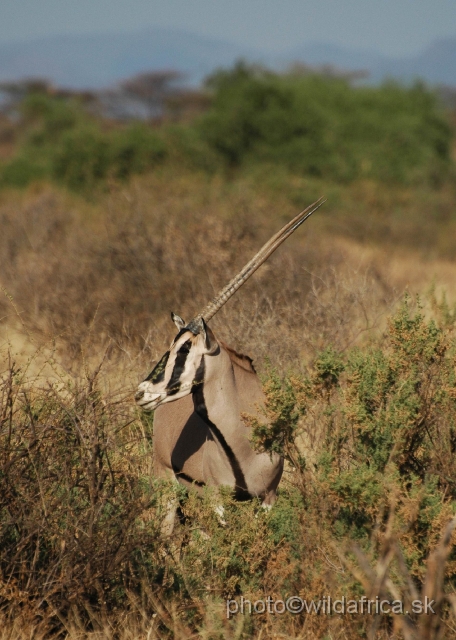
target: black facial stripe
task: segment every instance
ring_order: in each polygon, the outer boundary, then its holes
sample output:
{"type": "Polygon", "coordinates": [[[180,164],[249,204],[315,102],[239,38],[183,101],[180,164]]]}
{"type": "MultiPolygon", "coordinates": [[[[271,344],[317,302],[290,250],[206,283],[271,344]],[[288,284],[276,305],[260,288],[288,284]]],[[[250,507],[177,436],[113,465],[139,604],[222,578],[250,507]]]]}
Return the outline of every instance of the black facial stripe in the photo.
{"type": "Polygon", "coordinates": [[[167,394],[168,396],[175,395],[179,391],[181,384],[180,379],[185,367],[185,363],[190,350],[192,345],[191,340],[187,340],[186,342],[182,344],[177,353],[171,377],[166,386],[167,394]]]}
{"type": "Polygon", "coordinates": [[[193,387],[202,385],[204,382],[205,371],[205,367],[204,356],[202,356],[200,363],[195,374],[195,377],[193,381],[193,387]]]}
{"type": "Polygon", "coordinates": [[[144,381],[150,381],[155,384],[156,383],[163,381],[164,377],[165,369],[169,356],[169,351],[167,351],[160,360],[149,375],[144,381]]]}
{"type": "MultiPolygon", "coordinates": [[[[192,391],[194,407],[195,412],[204,420],[211,430],[213,434],[219,442],[230,463],[235,480],[235,491],[234,495],[236,500],[241,501],[245,501],[251,499],[252,497],[247,488],[245,477],[238,461],[233,451],[226,441],[225,438],[218,428],[209,418],[207,408],[205,402],[203,390],[203,386],[201,383],[194,386],[192,391]]],[[[198,368],[198,372],[202,371],[202,381],[204,378],[204,355],[198,368]]]]}

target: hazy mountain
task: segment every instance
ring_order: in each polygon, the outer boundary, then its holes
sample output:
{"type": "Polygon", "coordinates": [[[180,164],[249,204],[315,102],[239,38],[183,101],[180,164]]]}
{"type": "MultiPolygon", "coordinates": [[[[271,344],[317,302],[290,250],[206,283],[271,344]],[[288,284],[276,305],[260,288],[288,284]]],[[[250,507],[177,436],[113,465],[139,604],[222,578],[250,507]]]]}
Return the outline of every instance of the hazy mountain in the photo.
{"type": "Polygon", "coordinates": [[[174,69],[187,73],[190,84],[198,82],[216,67],[230,65],[240,57],[256,59],[257,52],[228,43],[176,30],[159,28],[145,30],[137,33],[50,37],[29,42],[0,45],[0,81],[37,77],[50,79],[59,86],[77,88],[98,88],[113,84],[119,80],[141,72],[152,70],[174,69]]]}
{"type": "Polygon", "coordinates": [[[398,61],[398,68],[399,74],[407,78],[412,76],[424,78],[433,83],[440,83],[453,86],[456,86],[456,38],[448,38],[434,43],[418,56],[407,60],[398,61]]]}
{"type": "Polygon", "coordinates": [[[285,65],[291,61],[302,62],[311,66],[318,66],[329,65],[339,69],[352,70],[365,70],[370,72],[379,66],[386,63],[388,59],[372,51],[363,51],[332,45],[321,43],[309,43],[284,53],[280,58],[281,65],[285,65]]]}
{"type": "Polygon", "coordinates": [[[190,83],[195,84],[216,67],[232,65],[235,60],[241,58],[283,68],[286,64],[297,61],[316,66],[326,64],[348,70],[368,70],[371,80],[378,81],[386,76],[395,77],[406,81],[420,77],[433,84],[441,83],[456,86],[456,38],[436,42],[417,56],[399,59],[389,58],[370,51],[364,51],[324,44],[310,44],[285,52],[279,56],[272,56],[263,52],[173,29],[152,28],[137,33],[50,37],[29,42],[0,45],[0,81],[34,77],[48,78],[59,86],[78,88],[102,88],[137,73],[153,70],[174,69],[186,73],[190,83]]]}
{"type": "Polygon", "coordinates": [[[310,44],[288,52],[282,61],[289,60],[303,61],[310,65],[322,65],[329,64],[341,69],[352,70],[365,70],[369,71],[370,80],[377,82],[387,77],[391,77],[406,81],[421,78],[432,84],[444,84],[456,87],[456,38],[439,41],[434,43],[417,56],[405,58],[397,58],[382,56],[371,51],[364,51],[323,44],[310,44]]]}

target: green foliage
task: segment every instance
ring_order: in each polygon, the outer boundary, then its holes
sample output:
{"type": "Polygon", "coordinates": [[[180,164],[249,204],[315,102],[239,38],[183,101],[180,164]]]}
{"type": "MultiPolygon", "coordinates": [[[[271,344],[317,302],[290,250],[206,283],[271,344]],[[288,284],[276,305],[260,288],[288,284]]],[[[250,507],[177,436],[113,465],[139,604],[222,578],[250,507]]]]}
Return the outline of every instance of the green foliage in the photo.
{"type": "Polygon", "coordinates": [[[66,132],[61,138],[57,147],[53,150],[52,169],[53,176],[66,184],[72,189],[76,191],[92,188],[107,176],[111,163],[109,142],[106,136],[96,128],[85,127],[66,132]]]}
{"type": "Polygon", "coordinates": [[[189,494],[188,500],[183,503],[182,508],[191,527],[191,539],[192,543],[182,559],[182,566],[175,568],[176,576],[186,574],[186,585],[194,591],[203,592],[212,588],[226,597],[247,592],[258,592],[261,588],[261,583],[270,555],[274,549],[274,541],[268,534],[268,514],[260,509],[257,501],[246,502],[241,505],[232,499],[231,492],[223,490],[219,493],[207,489],[201,497],[194,493],[189,494]],[[223,504],[225,525],[221,525],[214,508],[218,504],[223,504]]]}
{"type": "Polygon", "coordinates": [[[291,381],[287,379],[283,380],[276,370],[270,369],[264,384],[266,396],[266,405],[265,410],[269,424],[263,424],[258,420],[245,415],[245,419],[253,429],[252,441],[258,450],[274,452],[284,456],[288,455],[287,445],[294,440],[300,414],[297,404],[296,391],[291,381]]]}
{"type": "Polygon", "coordinates": [[[169,156],[174,165],[187,168],[192,171],[196,171],[211,175],[223,169],[224,165],[223,159],[211,145],[201,136],[200,132],[197,127],[186,125],[169,125],[163,132],[166,143],[169,156]]]}
{"type": "Polygon", "coordinates": [[[290,487],[281,491],[268,520],[269,535],[276,546],[285,540],[291,545],[292,551],[299,559],[301,543],[301,527],[300,516],[303,511],[304,503],[302,494],[294,487],[290,487]]]}
{"type": "Polygon", "coordinates": [[[318,355],[314,362],[314,366],[317,376],[315,381],[319,380],[325,388],[329,390],[334,386],[338,384],[339,379],[345,368],[342,356],[329,346],[318,355]]]}
{"type": "Polygon", "coordinates": [[[328,348],[318,356],[308,377],[287,376],[280,382],[276,375],[266,381],[265,390],[267,397],[266,412],[267,422],[254,424],[254,441],[264,450],[274,451],[279,441],[282,452],[301,452],[301,456],[312,454],[299,443],[309,423],[320,422],[320,436],[326,444],[318,453],[316,469],[300,469],[297,486],[305,486],[305,481],[314,483],[325,496],[332,529],[339,538],[350,537],[368,541],[372,532],[383,520],[391,506],[400,513],[397,527],[408,535],[406,557],[413,571],[420,575],[423,561],[429,550],[429,540],[436,540],[436,532],[451,514],[456,496],[456,470],[453,459],[456,423],[456,382],[453,335],[439,328],[434,320],[426,320],[420,310],[412,313],[410,300],[406,297],[400,309],[390,322],[385,347],[354,348],[344,355],[328,348]]]}
{"type": "Polygon", "coordinates": [[[45,94],[37,92],[27,95],[21,105],[21,112],[23,120],[27,127],[27,141],[31,144],[38,147],[42,147],[52,142],[57,141],[63,132],[73,129],[84,119],[84,115],[79,105],[75,102],[71,102],[45,94]]]}
{"type": "Polygon", "coordinates": [[[213,100],[206,114],[189,123],[161,125],[160,130],[139,122],[130,126],[104,122],[92,116],[80,101],[36,91],[27,95],[20,107],[18,144],[14,158],[0,166],[0,186],[24,186],[34,180],[46,178],[56,180],[77,191],[89,191],[109,179],[124,180],[135,174],[152,170],[167,158],[173,163],[193,170],[211,173],[228,169],[266,167],[304,176],[311,180],[327,180],[342,183],[365,178],[383,182],[406,184],[426,183],[432,186],[443,182],[452,165],[451,156],[452,131],[448,119],[439,107],[435,95],[420,83],[408,88],[389,82],[379,87],[355,87],[342,79],[295,72],[280,74],[239,62],[233,69],[216,72],[206,83],[213,100]]]}
{"type": "Polygon", "coordinates": [[[44,167],[40,166],[40,163],[33,161],[24,154],[16,157],[4,166],[0,168],[0,186],[6,186],[22,188],[26,186],[31,182],[42,179],[47,177],[48,173],[44,167]]]}
{"type": "Polygon", "coordinates": [[[134,174],[141,173],[156,166],[165,156],[165,148],[162,142],[147,126],[135,125],[125,129],[109,133],[105,133],[93,125],[86,125],[65,133],[54,150],[52,160],[52,168],[54,177],[76,191],[80,191],[92,188],[108,177],[123,180],[134,174]]]}
{"type": "Polygon", "coordinates": [[[124,129],[116,131],[112,136],[112,169],[114,177],[121,179],[125,179],[134,174],[143,173],[147,170],[152,169],[164,159],[167,153],[165,144],[157,134],[147,125],[136,123],[124,129]]]}
{"type": "MultiPolygon", "coordinates": [[[[0,483],[0,609],[13,619],[27,611],[34,620],[46,601],[48,627],[60,631],[73,611],[87,628],[100,615],[124,617],[132,609],[147,620],[157,615],[161,638],[173,634],[177,624],[187,625],[179,638],[204,631],[207,637],[228,637],[236,621],[227,622],[224,599],[243,596],[253,602],[267,596],[283,600],[292,594],[303,594],[309,600],[330,592],[332,597],[359,597],[360,585],[349,573],[337,569],[344,546],[355,542],[381,566],[385,559],[384,543],[395,531],[394,548],[418,586],[425,581],[426,561],[453,512],[456,499],[454,451],[456,439],[456,383],[453,328],[442,329],[406,299],[392,320],[381,346],[352,349],[344,354],[331,347],[318,354],[307,375],[282,375],[270,368],[265,378],[265,423],[250,421],[258,448],[283,454],[288,462],[277,500],[269,513],[255,500],[238,504],[228,488],[191,491],[150,475],[152,427],[150,416],[137,413],[129,397],[123,402],[104,393],[95,373],[78,382],[63,377],[46,388],[27,386],[24,375],[11,365],[0,379],[0,483]],[[163,536],[159,527],[171,503],[180,504],[182,518],[170,539],[163,536]],[[224,506],[223,523],[214,508],[224,506]]],[[[253,616],[246,627],[247,638],[266,624],[277,631],[288,627],[291,618],[253,616]]],[[[292,618],[312,627],[313,637],[324,637],[325,616],[292,618]]],[[[455,583],[456,565],[452,560],[446,564],[446,581],[455,583]]],[[[390,575],[399,583],[406,573],[393,566],[390,575]]]]}
{"type": "Polygon", "coordinates": [[[214,94],[213,106],[199,124],[201,135],[225,160],[228,165],[237,166],[251,162],[265,162],[287,166],[294,171],[344,181],[364,177],[388,181],[407,182],[438,179],[449,167],[451,133],[449,124],[439,110],[434,95],[418,83],[410,89],[389,82],[377,88],[365,87],[354,88],[343,80],[313,75],[277,74],[240,63],[231,70],[216,73],[207,84],[214,94]]]}
{"type": "Polygon", "coordinates": [[[25,130],[16,157],[0,168],[0,186],[25,186],[34,179],[52,178],[75,191],[86,192],[95,188],[107,179],[125,180],[131,176],[155,168],[166,156],[166,146],[160,137],[147,125],[138,123],[127,127],[105,130],[100,122],[90,117],[77,102],[38,93],[27,96],[22,105],[21,111],[25,130]]]}

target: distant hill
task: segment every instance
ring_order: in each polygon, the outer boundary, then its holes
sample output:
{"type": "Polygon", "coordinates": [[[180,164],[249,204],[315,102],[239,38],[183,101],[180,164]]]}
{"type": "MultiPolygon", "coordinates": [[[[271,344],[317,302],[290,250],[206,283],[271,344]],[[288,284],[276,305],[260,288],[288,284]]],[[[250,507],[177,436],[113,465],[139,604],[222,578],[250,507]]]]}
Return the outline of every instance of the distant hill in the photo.
{"type": "Polygon", "coordinates": [[[399,71],[406,77],[415,76],[423,77],[433,83],[440,83],[456,87],[456,38],[448,38],[434,43],[429,47],[420,55],[416,57],[402,62],[403,66],[399,71]]]}
{"type": "Polygon", "coordinates": [[[335,45],[330,45],[323,43],[309,43],[286,52],[280,58],[281,65],[285,65],[290,63],[290,61],[302,62],[311,66],[318,66],[329,65],[339,69],[350,70],[365,70],[370,73],[380,65],[387,63],[388,59],[372,51],[364,51],[342,47],[335,45]]]}
{"type": "Polygon", "coordinates": [[[276,67],[282,67],[292,62],[300,62],[316,66],[327,64],[346,70],[367,70],[371,80],[376,82],[387,76],[407,81],[419,77],[432,84],[444,84],[456,87],[456,39],[447,39],[434,43],[417,56],[397,59],[385,57],[371,51],[364,51],[331,45],[310,43],[276,56],[272,56],[264,52],[174,29],[152,28],[135,33],[50,37],[27,42],[0,45],[0,81],[34,77],[46,78],[61,87],[98,89],[114,84],[120,80],[138,73],[152,70],[173,69],[184,72],[190,84],[197,84],[206,75],[218,67],[232,65],[236,59],[242,58],[276,67]]]}
{"type": "Polygon", "coordinates": [[[243,56],[254,60],[257,52],[228,43],[176,30],[175,29],[150,29],[135,33],[51,37],[23,43],[0,45],[0,81],[34,77],[46,78],[63,87],[96,89],[107,86],[138,73],[151,70],[174,69],[187,73],[190,84],[196,84],[216,67],[230,65],[238,58],[243,56]]]}
{"type": "Polygon", "coordinates": [[[391,58],[377,54],[371,51],[364,51],[323,44],[309,44],[288,52],[281,57],[282,63],[291,60],[302,61],[310,65],[323,65],[328,64],[345,70],[367,70],[371,81],[377,82],[385,78],[390,77],[405,81],[421,78],[431,84],[443,84],[456,87],[456,38],[450,38],[434,43],[417,56],[405,58],[391,58]]]}

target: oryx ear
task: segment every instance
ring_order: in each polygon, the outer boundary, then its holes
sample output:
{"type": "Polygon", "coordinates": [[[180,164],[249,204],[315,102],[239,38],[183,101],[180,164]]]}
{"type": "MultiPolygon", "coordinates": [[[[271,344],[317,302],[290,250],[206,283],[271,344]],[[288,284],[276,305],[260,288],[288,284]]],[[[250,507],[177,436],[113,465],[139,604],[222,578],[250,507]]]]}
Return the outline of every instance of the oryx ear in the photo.
{"type": "Polygon", "coordinates": [[[171,312],[171,317],[176,326],[179,331],[185,327],[186,325],[183,319],[178,315],[171,312]]]}
{"type": "Polygon", "coordinates": [[[214,334],[211,329],[207,325],[203,318],[202,320],[203,329],[202,333],[204,333],[205,345],[207,349],[207,355],[216,355],[220,349],[219,344],[214,334]]]}
{"type": "Polygon", "coordinates": [[[216,355],[219,351],[219,345],[215,336],[211,329],[209,328],[204,319],[201,317],[191,321],[187,327],[190,330],[196,335],[202,336],[206,350],[205,355],[216,355]]]}

